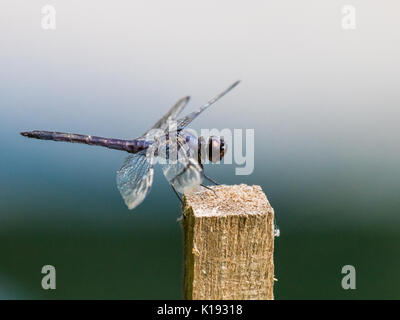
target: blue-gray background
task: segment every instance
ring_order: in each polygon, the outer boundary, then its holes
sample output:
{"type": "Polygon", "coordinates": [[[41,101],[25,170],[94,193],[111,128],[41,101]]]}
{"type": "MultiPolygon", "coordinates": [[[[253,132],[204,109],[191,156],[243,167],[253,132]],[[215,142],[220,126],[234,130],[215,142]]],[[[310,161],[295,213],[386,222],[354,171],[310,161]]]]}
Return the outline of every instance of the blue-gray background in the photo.
{"type": "Polygon", "coordinates": [[[399,119],[400,18],[397,1],[351,1],[356,9],[356,30],[343,30],[341,25],[343,1],[152,1],[18,1],[4,0],[0,9],[0,298],[174,298],[181,299],[182,249],[180,225],[175,221],[180,214],[179,203],[158,171],[149,198],[132,213],[125,208],[115,184],[115,175],[125,155],[120,152],[86,146],[29,140],[18,135],[20,131],[33,129],[54,130],[124,138],[137,137],[180,97],[189,94],[193,96],[187,111],[192,110],[237,79],[243,80],[240,86],[195,121],[194,128],[255,128],[255,172],[249,176],[235,176],[233,165],[208,169],[214,178],[228,184],[243,183],[261,185],[275,209],[282,236],[276,240],[276,298],[400,298],[400,270],[399,119]],[[57,288],[54,292],[41,289],[41,267],[46,264],[55,265],[57,272],[57,288]],[[341,267],[348,264],[355,265],[357,272],[357,290],[341,289],[341,267]],[[57,27],[54,31],[41,29],[41,7],[52,4],[57,12],[57,27]]]}

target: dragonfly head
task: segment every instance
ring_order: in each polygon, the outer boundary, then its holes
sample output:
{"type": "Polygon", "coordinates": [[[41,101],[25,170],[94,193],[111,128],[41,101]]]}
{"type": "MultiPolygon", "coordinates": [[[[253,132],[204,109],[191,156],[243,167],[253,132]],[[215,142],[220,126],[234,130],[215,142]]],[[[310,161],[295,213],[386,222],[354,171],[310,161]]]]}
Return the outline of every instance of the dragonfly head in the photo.
{"type": "Polygon", "coordinates": [[[226,150],[226,146],[223,137],[212,136],[209,138],[208,149],[208,157],[211,162],[217,162],[221,160],[224,156],[226,150]]]}
{"type": "Polygon", "coordinates": [[[207,139],[201,136],[198,140],[199,144],[199,160],[202,164],[207,159],[214,163],[220,161],[224,157],[227,147],[222,137],[211,136],[207,139]]]}

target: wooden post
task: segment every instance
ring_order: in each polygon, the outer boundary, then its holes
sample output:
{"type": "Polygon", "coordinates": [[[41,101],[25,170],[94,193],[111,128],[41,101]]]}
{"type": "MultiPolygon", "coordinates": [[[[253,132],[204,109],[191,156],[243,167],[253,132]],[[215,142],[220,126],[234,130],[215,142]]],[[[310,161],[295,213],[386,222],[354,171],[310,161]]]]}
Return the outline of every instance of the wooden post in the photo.
{"type": "Polygon", "coordinates": [[[250,186],[242,184],[230,186],[223,185],[211,187],[215,192],[203,188],[200,192],[184,196],[183,200],[184,204],[182,223],[184,235],[184,299],[273,299],[274,265],[273,259],[274,241],[274,212],[260,186],[250,186]]]}

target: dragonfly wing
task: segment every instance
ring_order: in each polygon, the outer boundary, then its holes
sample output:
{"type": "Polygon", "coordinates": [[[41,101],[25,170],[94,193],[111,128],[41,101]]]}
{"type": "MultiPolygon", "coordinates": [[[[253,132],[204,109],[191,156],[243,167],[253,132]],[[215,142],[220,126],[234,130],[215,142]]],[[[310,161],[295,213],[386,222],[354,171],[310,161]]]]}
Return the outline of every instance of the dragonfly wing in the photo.
{"type": "Polygon", "coordinates": [[[202,168],[195,158],[191,156],[191,153],[188,144],[184,143],[182,138],[178,137],[177,143],[168,142],[168,158],[165,164],[162,165],[163,174],[171,185],[179,192],[184,193],[195,189],[202,183],[203,177],[203,172],[202,168]]]}
{"type": "Polygon", "coordinates": [[[120,170],[117,173],[117,186],[125,202],[129,209],[133,209],[141,203],[145,198],[150,190],[152,183],[154,170],[152,165],[154,154],[151,147],[147,150],[149,151],[144,150],[138,153],[128,156],[120,170]]]}
{"type": "Polygon", "coordinates": [[[200,114],[209,107],[221,98],[235,87],[241,82],[237,81],[234,83],[225,90],[212,99],[202,106],[197,110],[182,118],[177,121],[177,127],[179,130],[183,129],[190,123],[200,114]]]}
{"type": "Polygon", "coordinates": [[[163,133],[168,127],[169,122],[175,120],[180,113],[186,106],[191,98],[188,96],[186,96],[177,101],[165,115],[160,119],[148,130],[143,134],[143,137],[149,138],[153,136],[159,132],[163,133]]]}

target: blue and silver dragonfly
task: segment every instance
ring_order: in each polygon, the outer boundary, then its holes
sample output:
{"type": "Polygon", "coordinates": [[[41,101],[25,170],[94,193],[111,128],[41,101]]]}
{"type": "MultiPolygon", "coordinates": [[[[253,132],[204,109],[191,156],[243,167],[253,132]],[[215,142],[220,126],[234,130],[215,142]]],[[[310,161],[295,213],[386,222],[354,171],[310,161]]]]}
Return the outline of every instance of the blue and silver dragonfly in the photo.
{"type": "Polygon", "coordinates": [[[221,93],[203,105],[197,110],[177,120],[178,115],[186,106],[190,99],[189,95],[177,101],[165,115],[140,137],[130,140],[117,139],[78,134],[44,131],[35,130],[21,133],[25,137],[48,140],[69,142],[100,146],[123,151],[130,153],[121,168],[117,173],[117,186],[128,208],[133,209],[143,201],[149,192],[153,181],[154,165],[157,159],[163,159],[168,161],[160,161],[164,175],[177,195],[195,189],[199,186],[207,187],[202,184],[204,178],[216,183],[212,179],[206,176],[203,169],[204,161],[218,162],[222,159],[226,150],[226,146],[223,137],[210,136],[207,140],[203,137],[198,138],[187,130],[188,125],[199,115],[240,83],[238,80],[221,93]]]}

